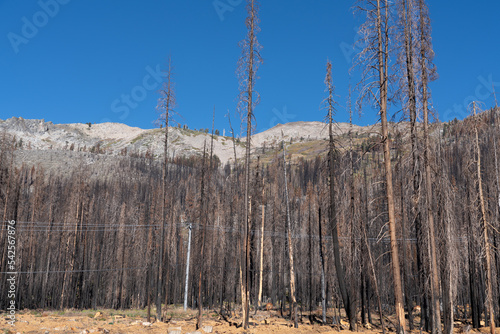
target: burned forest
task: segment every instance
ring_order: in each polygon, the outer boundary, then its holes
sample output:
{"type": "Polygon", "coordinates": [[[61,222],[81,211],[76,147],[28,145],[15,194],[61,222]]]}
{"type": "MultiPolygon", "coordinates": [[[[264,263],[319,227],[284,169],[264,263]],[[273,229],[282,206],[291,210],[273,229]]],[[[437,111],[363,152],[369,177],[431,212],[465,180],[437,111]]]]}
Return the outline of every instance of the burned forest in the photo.
{"type": "MultiPolygon", "coordinates": [[[[280,134],[265,140],[254,140],[260,99],[258,70],[265,65],[265,47],[258,42],[262,35],[260,5],[256,0],[246,0],[246,33],[239,45],[241,56],[235,65],[239,88],[237,117],[229,118],[231,136],[221,135],[212,122],[212,128],[195,132],[177,124],[176,77],[183,75],[169,56],[157,102],[158,120],[156,151],[121,148],[119,153],[100,143],[93,146],[74,145],[43,150],[32,146],[29,137],[20,137],[5,126],[0,134],[0,213],[3,223],[0,233],[0,291],[9,291],[11,226],[15,221],[16,305],[17,309],[116,309],[147,309],[148,321],[171,322],[170,309],[182,308],[196,311],[196,329],[203,328],[207,310],[245,330],[255,324],[252,317],[259,311],[273,312],[290,323],[290,333],[306,323],[362,331],[367,328],[402,333],[421,330],[435,334],[450,334],[467,324],[471,328],[488,327],[492,334],[500,320],[500,179],[499,172],[500,108],[471,101],[466,119],[441,122],[432,103],[431,85],[438,84],[429,11],[425,0],[356,0],[353,10],[362,23],[352,69],[361,75],[353,77],[348,99],[336,95],[336,59],[325,55],[323,89],[317,121],[323,121],[321,139],[301,134],[301,124],[296,124],[296,135],[280,134]],[[193,137],[203,134],[200,147],[189,154],[176,150],[182,134],[193,137]],[[354,126],[353,115],[358,112],[376,114],[380,122],[371,126],[354,126]],[[350,114],[350,123],[337,124],[335,115],[344,110],[350,114]],[[219,158],[221,144],[230,150],[227,158],[219,158]],[[38,149],[45,157],[26,159],[38,149]],[[232,129],[241,127],[244,137],[232,129]]],[[[0,307],[7,309],[11,300],[1,295],[0,307]]],[[[215,120],[218,108],[206,108],[215,120]]]]}

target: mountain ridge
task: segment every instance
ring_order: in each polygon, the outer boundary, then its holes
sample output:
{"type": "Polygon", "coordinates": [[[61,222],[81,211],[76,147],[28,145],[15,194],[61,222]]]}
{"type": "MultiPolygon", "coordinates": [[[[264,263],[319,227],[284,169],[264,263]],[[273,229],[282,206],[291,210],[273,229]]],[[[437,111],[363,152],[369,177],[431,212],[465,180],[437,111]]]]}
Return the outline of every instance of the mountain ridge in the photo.
{"type": "MultiPolygon", "coordinates": [[[[148,154],[158,157],[163,155],[163,147],[164,129],[159,128],[147,129],[132,127],[122,123],[102,123],[94,124],[74,123],[58,124],[42,119],[25,119],[21,117],[14,117],[4,120],[0,120],[0,132],[5,132],[19,140],[21,147],[30,150],[63,150],[80,151],[113,155],[121,155],[134,154],[141,155],[148,154]]],[[[267,130],[252,135],[252,151],[256,152],[263,147],[273,147],[277,145],[283,140],[287,142],[299,142],[325,140],[328,136],[328,129],[326,123],[299,121],[282,124],[278,124],[267,130]]],[[[183,128],[169,127],[169,154],[189,156],[202,154],[204,143],[208,146],[212,137],[209,133],[183,128]]],[[[214,135],[214,152],[223,164],[234,161],[234,151],[236,147],[237,160],[243,156],[245,138],[236,138],[234,148],[232,137],[218,135],[214,135]]],[[[358,133],[366,133],[372,127],[365,127],[343,123],[336,123],[334,127],[335,135],[339,136],[352,131],[358,133]]]]}

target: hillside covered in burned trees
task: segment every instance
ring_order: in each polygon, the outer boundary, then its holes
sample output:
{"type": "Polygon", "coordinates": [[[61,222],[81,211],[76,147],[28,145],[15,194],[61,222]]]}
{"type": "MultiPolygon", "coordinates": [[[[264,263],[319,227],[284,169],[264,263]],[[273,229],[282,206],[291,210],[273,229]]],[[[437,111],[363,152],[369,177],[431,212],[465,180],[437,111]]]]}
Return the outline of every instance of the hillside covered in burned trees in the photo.
{"type": "MultiPolygon", "coordinates": [[[[243,17],[239,18],[241,33],[236,63],[237,93],[234,109],[239,125],[228,108],[226,117],[230,132],[215,127],[217,109],[191,105],[192,121],[199,107],[212,116],[212,125],[194,131],[179,122],[175,79],[187,86],[178,99],[202,101],[208,105],[222,100],[205,93],[215,86],[226,101],[226,63],[203,65],[206,70],[218,70],[216,75],[201,71],[187,72],[199,59],[193,58],[174,72],[175,57],[169,56],[165,66],[147,67],[141,83],[127,90],[108,105],[124,121],[153,90],[158,92],[156,108],[158,128],[147,130],[113,122],[56,124],[14,116],[0,121],[0,290],[9,292],[0,297],[0,304],[14,326],[16,310],[29,309],[142,309],[147,309],[147,328],[153,316],[158,324],[170,323],[168,310],[182,307],[196,317],[196,329],[202,329],[209,309],[226,322],[248,330],[258,312],[274,310],[294,330],[309,317],[309,325],[340,324],[354,332],[362,326],[401,333],[414,330],[451,334],[455,331],[488,326],[491,334],[500,320],[500,178],[498,150],[500,116],[492,73],[463,102],[465,119],[440,122],[431,92],[437,76],[429,10],[426,0],[360,0],[352,3],[358,32],[347,51],[344,41],[339,45],[350,67],[340,66],[350,76],[341,83],[349,87],[342,103],[335,90],[337,61],[330,61],[325,52],[326,66],[304,53],[293,63],[270,62],[283,72],[309,72],[311,63],[322,68],[322,77],[297,76],[293,85],[303,85],[299,95],[292,87],[280,91],[297,104],[321,91],[315,122],[289,122],[286,106],[270,120],[270,129],[256,133],[260,88],[260,71],[266,50],[260,43],[261,29],[260,3],[256,0],[247,0],[243,17]],[[355,115],[372,114],[373,126],[355,126],[355,115]],[[342,124],[336,121],[341,109],[349,121],[342,124]],[[322,85],[320,90],[309,82],[315,80],[322,85]],[[197,82],[205,82],[196,93],[197,82]]],[[[272,95],[288,77],[263,85],[262,93],[272,95]]],[[[216,1],[214,7],[222,23],[223,14],[236,8],[216,1]]],[[[48,10],[64,8],[54,0],[49,7],[43,1],[33,20],[48,10]]],[[[180,54],[210,56],[200,47],[180,54]]],[[[23,43],[8,34],[16,55],[23,43]]],[[[108,101],[97,89],[88,100],[108,101]]],[[[122,82],[121,72],[104,87],[122,82]]],[[[193,47],[191,34],[178,39],[193,47]]],[[[312,104],[309,100],[302,116],[307,119],[312,104]]],[[[58,91],[65,83],[79,80],[58,80],[58,91]]],[[[145,23],[158,11],[149,9],[145,23]]],[[[165,4],[169,10],[183,2],[165,4]]],[[[318,32],[301,33],[309,39],[318,32]]],[[[128,57],[130,50],[117,53],[128,57]]],[[[200,31],[208,26],[187,29],[200,31]]]]}
{"type": "MultiPolygon", "coordinates": [[[[18,240],[19,308],[144,308],[155,297],[158,278],[158,254],[161,237],[162,166],[150,157],[126,157],[101,171],[89,164],[65,173],[48,172],[42,166],[15,163],[17,141],[4,135],[1,147],[1,208],[3,220],[16,219],[18,240]]],[[[295,257],[296,297],[303,315],[321,305],[323,287],[327,304],[342,307],[332,251],[332,227],[328,217],[328,154],[320,154],[315,159],[291,159],[288,148],[283,163],[283,149],[277,148],[267,163],[261,163],[258,153],[252,158],[250,184],[251,210],[250,247],[250,303],[255,306],[269,302],[281,307],[286,315],[289,295],[289,267],[287,241],[291,240],[295,257]],[[287,239],[285,181],[288,187],[291,239],[287,239]]],[[[487,313],[485,306],[486,275],[482,221],[477,172],[477,151],[474,129],[478,129],[482,180],[492,248],[493,296],[497,302],[500,297],[500,258],[498,252],[499,196],[497,149],[499,113],[491,110],[465,120],[434,125],[431,140],[432,191],[435,196],[430,208],[435,215],[437,260],[444,307],[450,305],[456,319],[471,319],[476,328],[487,313]]],[[[238,165],[215,166],[208,149],[202,158],[176,159],[168,165],[165,238],[162,296],[166,305],[181,304],[184,299],[188,229],[192,225],[192,246],[189,276],[188,307],[198,306],[198,278],[201,273],[201,293],[203,306],[223,313],[240,301],[239,241],[241,234],[243,169],[238,165]],[[200,254],[202,233],[206,244],[202,258],[200,254]]],[[[381,167],[383,163],[382,150],[376,145],[347,145],[354,134],[350,133],[343,148],[336,151],[335,185],[340,251],[348,289],[360,323],[371,322],[373,314],[394,312],[385,188],[381,167]]],[[[417,226],[414,211],[424,212],[426,204],[421,195],[414,199],[412,191],[414,170],[410,163],[411,144],[404,124],[391,138],[391,159],[394,165],[393,177],[403,286],[410,327],[419,327],[410,315],[415,305],[421,305],[424,329],[429,326],[430,295],[428,237],[427,223],[424,214],[417,226]]],[[[2,272],[6,272],[7,261],[2,261],[2,272]]],[[[2,236],[2,251],[7,249],[2,236]]]]}

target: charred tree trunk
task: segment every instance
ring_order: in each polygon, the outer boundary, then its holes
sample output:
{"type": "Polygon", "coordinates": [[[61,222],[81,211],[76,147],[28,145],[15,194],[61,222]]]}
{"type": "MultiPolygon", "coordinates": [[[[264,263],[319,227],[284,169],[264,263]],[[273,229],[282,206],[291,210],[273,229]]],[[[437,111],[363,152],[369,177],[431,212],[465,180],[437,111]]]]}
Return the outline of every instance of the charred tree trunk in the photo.
{"type": "Polygon", "coordinates": [[[325,80],[325,83],[327,87],[328,95],[326,102],[326,106],[328,109],[327,120],[328,118],[329,136],[329,154],[328,158],[329,168],[329,177],[328,181],[329,185],[329,218],[331,229],[333,244],[334,261],[340,292],[346,313],[349,320],[351,332],[356,330],[356,314],[346,285],[344,268],[340,257],[339,228],[337,218],[335,194],[335,156],[336,152],[333,136],[333,116],[334,110],[333,89],[332,73],[331,75],[332,65],[328,60],[327,65],[327,72],[325,80]]]}
{"type": "MultiPolygon", "coordinates": [[[[495,315],[493,303],[492,277],[491,260],[491,254],[490,245],[488,237],[488,224],[487,220],[485,202],[483,192],[481,169],[481,155],[479,143],[477,124],[474,129],[475,131],[475,141],[477,157],[477,173],[479,192],[479,197],[482,220],[482,227],[483,233],[486,263],[486,299],[489,316],[490,333],[495,334],[495,315]]],[[[473,102],[473,111],[475,117],[476,115],[476,109],[475,102],[473,102]]]]}
{"type": "MultiPolygon", "coordinates": [[[[164,146],[164,156],[162,172],[162,191],[161,200],[162,205],[161,209],[162,217],[160,237],[160,244],[158,256],[157,296],[156,300],[157,314],[157,318],[160,322],[163,319],[162,314],[162,305],[163,277],[164,265],[165,239],[167,215],[166,204],[167,197],[166,195],[167,187],[168,157],[169,121],[172,116],[175,105],[175,97],[172,80],[173,70],[170,57],[169,57],[167,70],[165,73],[165,80],[160,91],[160,97],[158,101],[157,109],[160,113],[160,122],[164,122],[165,127],[164,146]]],[[[167,280],[165,290],[165,300],[168,300],[168,282],[167,280]]],[[[167,277],[169,277],[168,272],[169,268],[167,264],[167,277]]],[[[167,252],[165,258],[169,257],[167,252]]],[[[167,308],[166,302],[164,307],[167,308]]]]}
{"type": "Polygon", "coordinates": [[[285,199],[286,213],[286,232],[288,244],[288,251],[290,271],[289,273],[290,277],[290,310],[292,314],[294,321],[294,327],[298,329],[298,315],[296,295],[295,269],[294,260],[294,255],[292,239],[292,229],[290,213],[290,206],[289,201],[287,172],[286,155],[286,147],[284,141],[282,142],[283,148],[283,158],[284,180],[285,199]]]}
{"type": "Polygon", "coordinates": [[[261,198],[262,206],[261,228],[260,249],[260,256],[259,275],[259,279],[258,302],[258,307],[261,308],[262,306],[262,295],[263,281],[263,277],[264,253],[264,235],[265,213],[265,206],[264,201],[265,193],[264,174],[262,177],[262,200],[261,198]]]}
{"type": "Polygon", "coordinates": [[[405,333],[405,321],[403,295],[402,291],[400,266],[397,239],[397,230],[395,216],[394,196],[392,175],[390,143],[387,118],[388,82],[389,78],[388,73],[388,62],[389,52],[388,0],[377,0],[377,8],[378,62],[379,84],[380,98],[381,134],[383,146],[386,188],[389,222],[390,242],[393,278],[394,282],[395,307],[398,327],[397,329],[398,333],[405,333]],[[384,1],[385,13],[382,17],[382,10],[381,1],[384,1]]]}
{"type": "Polygon", "coordinates": [[[430,161],[429,127],[428,104],[428,75],[427,60],[428,60],[426,47],[429,47],[424,41],[427,37],[424,30],[426,26],[423,0],[419,0],[420,14],[420,39],[421,51],[420,49],[421,65],[422,103],[424,119],[424,162],[425,174],[424,174],[426,189],[425,195],[426,197],[426,211],[428,224],[430,253],[431,291],[432,315],[432,333],[438,334],[442,334],[441,323],[441,318],[438,268],[437,263],[434,218],[432,206],[433,201],[431,172],[430,161]]]}
{"type": "Polygon", "coordinates": [[[207,213],[205,209],[206,205],[205,192],[205,171],[206,149],[204,143],[203,155],[203,159],[201,173],[200,198],[200,215],[199,215],[201,223],[200,226],[200,230],[201,236],[199,249],[200,249],[198,269],[199,270],[198,281],[198,297],[197,299],[198,311],[196,329],[201,329],[202,325],[202,312],[203,308],[202,289],[202,279],[204,264],[205,233],[206,225],[206,221],[207,213]]]}
{"type": "Polygon", "coordinates": [[[323,250],[323,244],[322,225],[321,206],[318,209],[318,213],[319,245],[319,249],[321,265],[321,289],[322,311],[322,321],[323,325],[326,325],[326,311],[327,307],[326,303],[327,299],[326,294],[326,288],[325,265],[325,260],[323,250]]]}
{"type": "Polygon", "coordinates": [[[253,109],[257,101],[254,97],[254,91],[256,72],[261,60],[259,52],[260,46],[257,40],[256,35],[259,30],[258,25],[259,21],[257,13],[258,11],[258,5],[256,0],[247,0],[247,13],[246,26],[248,31],[246,39],[241,43],[242,49],[242,55],[239,60],[238,65],[238,74],[240,78],[240,87],[242,87],[240,94],[240,110],[245,110],[246,120],[246,140],[245,157],[244,214],[244,230],[243,230],[241,255],[242,271],[241,279],[242,285],[241,291],[242,295],[243,328],[248,330],[250,293],[249,291],[250,273],[250,223],[251,219],[249,211],[250,203],[250,195],[249,190],[250,184],[250,160],[251,142],[253,109]]]}

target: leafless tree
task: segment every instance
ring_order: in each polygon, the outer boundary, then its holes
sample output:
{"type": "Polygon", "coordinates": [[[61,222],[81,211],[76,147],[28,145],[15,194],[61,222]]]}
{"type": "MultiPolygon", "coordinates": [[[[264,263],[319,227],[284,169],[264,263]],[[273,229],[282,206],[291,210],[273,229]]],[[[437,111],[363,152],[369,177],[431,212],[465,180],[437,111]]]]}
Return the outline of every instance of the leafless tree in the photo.
{"type": "MultiPolygon", "coordinates": [[[[282,141],[283,149],[283,162],[284,184],[285,201],[286,213],[286,229],[288,249],[289,262],[290,270],[290,296],[292,311],[294,322],[294,327],[298,329],[298,315],[296,295],[296,278],[294,260],[294,247],[292,239],[292,231],[290,207],[290,202],[288,190],[287,170],[286,153],[286,145],[284,141],[282,141]]],[[[283,138],[283,131],[282,136],[283,138]]]]}
{"type": "MultiPolygon", "coordinates": [[[[160,241],[160,249],[158,253],[158,264],[159,268],[158,272],[156,305],[157,309],[157,319],[162,320],[162,312],[161,307],[163,284],[163,269],[165,242],[165,234],[167,215],[166,207],[167,195],[167,191],[168,155],[169,122],[171,122],[174,114],[176,103],[173,79],[173,68],[171,59],[169,56],[167,63],[167,68],[164,74],[165,78],[162,87],[159,91],[160,95],[157,105],[157,110],[160,115],[158,122],[163,125],[165,130],[164,145],[164,156],[162,172],[162,203],[161,207],[162,217],[162,223],[160,241]]],[[[168,279],[167,282],[166,294],[168,294],[168,279]]],[[[168,295],[164,298],[168,300],[168,295]]]]}
{"type": "Polygon", "coordinates": [[[261,216],[260,246],[259,259],[260,257],[259,266],[259,278],[258,301],[258,307],[261,308],[262,306],[262,292],[263,284],[264,250],[264,239],[265,217],[265,205],[264,201],[265,195],[265,183],[264,172],[262,178],[262,183],[261,206],[261,211],[262,209],[261,216]]]}
{"type": "Polygon", "coordinates": [[[378,109],[381,120],[381,139],[383,147],[388,215],[388,220],[391,246],[392,268],[394,285],[395,307],[398,324],[397,332],[405,333],[405,321],[403,297],[397,239],[397,229],[395,211],[391,161],[391,155],[387,116],[389,89],[389,72],[390,32],[391,26],[389,4],[389,0],[364,0],[358,2],[357,8],[366,14],[366,20],[360,30],[362,38],[366,46],[358,55],[358,65],[362,70],[362,78],[360,84],[360,102],[367,100],[374,101],[378,109]]]}
{"type": "Polygon", "coordinates": [[[206,243],[205,238],[208,212],[207,209],[207,198],[205,194],[205,176],[206,170],[205,166],[206,162],[206,143],[204,143],[203,154],[203,160],[201,169],[200,192],[199,220],[201,222],[200,231],[201,235],[199,239],[199,252],[198,293],[198,298],[197,303],[198,307],[198,311],[196,328],[201,330],[202,324],[202,312],[203,308],[202,289],[202,279],[204,263],[205,243],[206,243]]]}
{"type": "Polygon", "coordinates": [[[476,153],[477,175],[479,195],[479,201],[481,213],[482,229],[484,241],[486,265],[486,298],[487,298],[486,302],[489,315],[490,333],[495,334],[495,315],[493,303],[492,273],[491,254],[491,248],[488,235],[489,226],[483,190],[483,184],[481,172],[481,154],[479,140],[477,121],[476,114],[476,102],[472,101],[472,107],[474,118],[475,147],[476,153]]]}
{"type": "Polygon", "coordinates": [[[346,287],[344,267],[340,259],[339,230],[337,219],[337,214],[335,194],[335,167],[336,163],[335,159],[336,153],[333,130],[334,122],[334,107],[335,103],[334,98],[334,90],[332,74],[332,65],[330,61],[327,61],[325,82],[327,94],[328,94],[325,103],[327,110],[327,118],[329,133],[329,151],[328,155],[329,173],[329,193],[330,197],[329,208],[329,217],[333,242],[333,248],[336,272],[339,286],[346,313],[349,319],[350,327],[352,331],[356,331],[356,321],[354,305],[346,287]]]}
{"type": "MultiPolygon", "coordinates": [[[[422,220],[420,210],[420,203],[421,199],[420,192],[421,174],[420,167],[421,161],[417,135],[417,80],[419,79],[420,96],[424,121],[423,152],[425,191],[425,202],[430,260],[429,270],[431,278],[430,286],[432,323],[431,329],[433,333],[441,334],[441,320],[438,267],[437,262],[436,247],[432,192],[432,182],[430,170],[429,136],[428,131],[429,124],[428,89],[428,81],[434,79],[435,68],[432,62],[433,54],[430,33],[431,29],[426,6],[424,0],[418,0],[418,4],[413,0],[402,0],[398,2],[399,22],[404,37],[399,42],[400,46],[399,60],[405,74],[401,81],[402,100],[408,109],[410,118],[410,133],[412,152],[413,180],[413,193],[412,210],[417,233],[418,248],[419,256],[423,257],[420,253],[424,250],[422,220]]],[[[423,292],[426,279],[425,268],[419,268],[419,284],[423,292]]],[[[411,314],[411,306],[409,305],[408,310],[411,314]]],[[[423,264],[422,259],[417,264],[423,264]]]]}
{"type": "Polygon", "coordinates": [[[246,37],[240,44],[242,51],[238,64],[237,74],[240,82],[239,109],[242,115],[245,115],[246,121],[246,140],[245,163],[245,170],[244,221],[243,246],[241,257],[243,273],[242,280],[242,296],[243,326],[245,330],[248,328],[249,314],[249,301],[250,297],[249,293],[250,265],[250,238],[249,229],[251,216],[249,212],[250,208],[250,197],[249,193],[250,175],[250,164],[252,125],[252,120],[254,117],[254,109],[258,101],[258,95],[254,90],[257,70],[262,61],[260,54],[261,47],[256,36],[259,31],[258,2],[255,0],[247,0],[247,12],[246,25],[248,32],[246,37]]]}
{"type": "Polygon", "coordinates": [[[424,140],[424,164],[425,172],[424,176],[426,188],[426,209],[429,234],[429,239],[431,263],[430,269],[431,275],[431,283],[432,321],[432,333],[441,334],[441,312],[439,288],[439,272],[437,258],[436,242],[434,221],[433,202],[430,154],[429,131],[429,108],[428,104],[429,97],[428,82],[435,78],[435,68],[432,62],[434,53],[433,52],[431,40],[431,27],[426,5],[424,0],[419,0],[419,35],[420,55],[421,93],[423,114],[424,140]]]}

